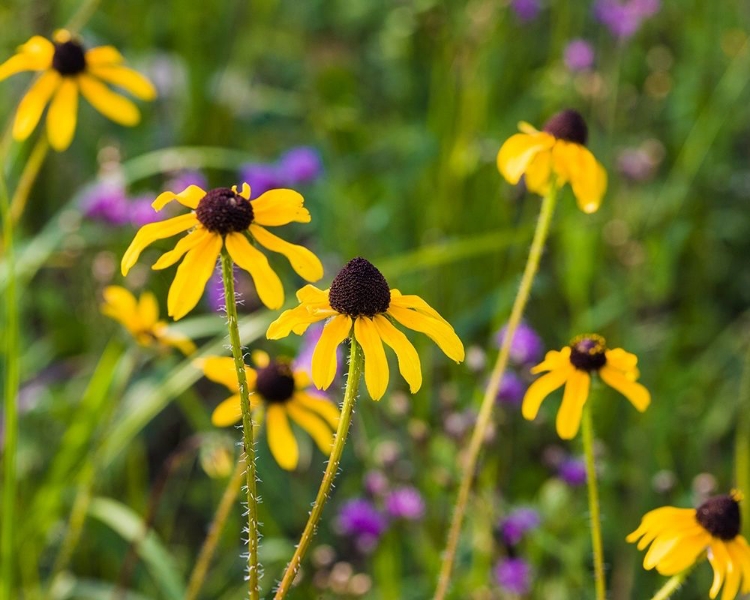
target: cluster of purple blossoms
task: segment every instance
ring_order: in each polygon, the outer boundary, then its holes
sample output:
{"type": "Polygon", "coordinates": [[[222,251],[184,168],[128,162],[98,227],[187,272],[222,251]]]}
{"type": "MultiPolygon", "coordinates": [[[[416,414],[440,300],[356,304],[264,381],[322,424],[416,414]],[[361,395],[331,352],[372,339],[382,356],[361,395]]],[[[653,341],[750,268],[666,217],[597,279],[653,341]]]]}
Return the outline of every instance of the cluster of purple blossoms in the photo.
{"type": "Polygon", "coordinates": [[[535,20],[541,10],[541,4],[540,0],[512,0],[510,4],[511,9],[512,9],[519,21],[526,23],[535,20]]]}
{"type": "Polygon", "coordinates": [[[496,583],[500,588],[509,593],[521,596],[528,594],[531,588],[532,573],[531,567],[527,561],[522,558],[514,557],[502,558],[496,563],[494,569],[494,575],[496,583]]]}
{"type": "Polygon", "coordinates": [[[291,149],[284,153],[275,163],[250,163],[242,167],[240,171],[240,179],[250,185],[254,198],[272,189],[297,186],[312,183],[320,177],[323,171],[322,161],[318,151],[311,147],[300,146],[291,149]]]}
{"type": "Polygon", "coordinates": [[[507,516],[502,519],[498,525],[498,531],[504,543],[509,546],[513,546],[518,545],[527,533],[534,530],[540,525],[541,521],[540,517],[537,511],[528,507],[521,507],[510,512],[507,516]]]}
{"type": "Polygon", "coordinates": [[[630,38],[637,32],[644,20],[651,17],[660,10],[660,0],[597,0],[594,6],[594,14],[597,19],[608,28],[612,35],[622,40],[630,38]]]}
{"type": "Polygon", "coordinates": [[[557,474],[559,478],[571,487],[578,487],[586,484],[587,478],[585,463],[582,458],[569,457],[560,462],[557,468],[557,474]]]}
{"type": "Polygon", "coordinates": [[[514,510],[501,520],[497,527],[498,534],[510,555],[499,559],[494,568],[495,581],[499,587],[510,594],[525,595],[530,591],[532,579],[532,571],[528,562],[523,558],[516,556],[515,546],[519,544],[527,533],[537,528],[541,522],[540,516],[536,510],[528,507],[522,507],[514,510]]]}
{"type": "MultiPolygon", "coordinates": [[[[543,343],[541,338],[532,327],[522,321],[517,328],[511,342],[509,357],[510,361],[525,374],[529,368],[541,360],[544,349],[543,343]]],[[[508,370],[504,373],[497,396],[497,401],[513,406],[520,406],[528,385],[524,378],[515,371],[508,370]]],[[[503,326],[496,336],[496,346],[501,346],[506,336],[507,326],[503,326]]]]}

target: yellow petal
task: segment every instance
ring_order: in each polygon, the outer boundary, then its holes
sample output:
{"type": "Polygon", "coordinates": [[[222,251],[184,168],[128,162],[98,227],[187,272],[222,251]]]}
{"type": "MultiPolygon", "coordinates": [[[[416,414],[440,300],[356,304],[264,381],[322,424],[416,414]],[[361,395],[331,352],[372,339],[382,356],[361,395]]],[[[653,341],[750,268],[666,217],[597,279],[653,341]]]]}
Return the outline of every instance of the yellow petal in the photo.
{"type": "Polygon", "coordinates": [[[680,544],[682,540],[682,536],[680,532],[672,533],[669,535],[661,536],[656,539],[645,556],[643,564],[644,569],[648,570],[652,569],[659,564],[663,557],[670,553],[674,548],[680,544]]]}
{"type": "Polygon", "coordinates": [[[155,323],[153,330],[156,337],[164,344],[175,348],[182,352],[184,355],[188,356],[196,352],[197,348],[191,339],[185,335],[169,329],[163,321],[155,323]]]}
{"type": "Polygon", "coordinates": [[[270,404],[267,408],[266,420],[267,418],[266,428],[269,447],[274,458],[281,468],[287,470],[292,470],[296,468],[298,461],[298,446],[288,421],[286,412],[283,406],[279,404],[270,404]]]}
{"type": "Polygon", "coordinates": [[[157,270],[161,270],[173,265],[181,259],[184,254],[199,244],[204,242],[206,237],[215,235],[200,226],[199,226],[184,237],[180,239],[173,249],[165,253],[153,264],[152,269],[157,270]]]}
{"type": "Polygon", "coordinates": [[[562,439],[570,439],[574,438],[579,428],[581,420],[583,407],[588,397],[591,379],[587,372],[573,369],[566,382],[561,406],[558,412],[556,422],[556,426],[558,434],[562,439]]]}
{"type": "Polygon", "coordinates": [[[249,272],[254,282],[260,300],[269,308],[274,310],[282,307],[284,300],[284,293],[281,281],[269,264],[267,258],[258,250],[251,245],[244,234],[234,232],[228,234],[225,239],[226,248],[234,262],[240,267],[249,272]]]}
{"type": "Polygon", "coordinates": [[[130,269],[134,266],[143,250],[149,245],[155,241],[175,235],[196,226],[198,222],[194,214],[186,214],[159,222],[148,224],[140,228],[130,245],[124,254],[121,263],[122,276],[126,276],[130,269]]]}
{"type": "Polygon", "coordinates": [[[13,138],[19,141],[25,140],[34,130],[40,119],[45,107],[61,82],[61,76],[53,69],[42,74],[31,87],[19,104],[13,126],[13,138]]]}
{"type": "Polygon", "coordinates": [[[529,420],[533,420],[536,416],[543,400],[553,391],[557,389],[563,385],[571,374],[573,367],[569,363],[550,372],[534,381],[527,390],[522,403],[522,413],[525,419],[529,420]]]}
{"type": "Polygon", "coordinates": [[[296,391],[294,396],[294,400],[309,410],[317,414],[325,420],[334,431],[337,427],[340,414],[338,409],[335,404],[327,399],[313,396],[305,392],[296,391]]]}
{"type": "MultiPolygon", "coordinates": [[[[203,370],[204,375],[209,379],[225,386],[232,391],[239,391],[239,385],[233,357],[209,357],[194,362],[203,370]]],[[[250,390],[254,389],[257,376],[257,372],[245,364],[245,371],[248,384],[250,390]]]]}
{"type": "Polygon", "coordinates": [[[722,595],[722,600],[733,600],[739,592],[742,573],[740,564],[736,561],[731,542],[723,542],[718,542],[723,544],[726,552],[729,557],[726,578],[722,595]]]}
{"type": "Polygon", "coordinates": [[[124,62],[124,59],[118,50],[112,46],[99,46],[86,51],[85,56],[86,64],[89,69],[96,67],[118,65],[124,62]]]}
{"type": "Polygon", "coordinates": [[[233,425],[239,422],[242,417],[241,406],[241,402],[239,394],[235,394],[222,402],[215,408],[211,416],[211,421],[214,426],[221,427],[225,427],[233,425]]]}
{"type": "Polygon", "coordinates": [[[597,211],[607,187],[607,175],[605,170],[596,160],[591,152],[585,147],[575,143],[558,141],[553,150],[555,167],[559,175],[570,183],[579,206],[582,211],[589,214],[597,211]]]}
{"type": "Polygon", "coordinates": [[[248,183],[243,182],[241,191],[239,193],[237,190],[237,186],[235,185],[230,189],[236,193],[237,193],[245,199],[250,200],[251,193],[251,189],[248,183]]]}
{"type": "Polygon", "coordinates": [[[543,361],[530,369],[530,373],[535,374],[541,373],[541,372],[554,370],[564,366],[570,364],[569,360],[571,352],[571,348],[567,346],[560,351],[551,350],[547,352],[543,361]]]}
{"type": "Polygon", "coordinates": [[[606,364],[613,367],[618,370],[625,372],[631,372],[636,369],[638,359],[636,355],[628,352],[620,348],[605,351],[606,360],[606,364]]]}
{"type": "Polygon", "coordinates": [[[184,190],[176,194],[170,191],[166,191],[160,194],[152,203],[152,207],[158,212],[171,201],[176,200],[183,205],[194,210],[196,209],[200,201],[206,194],[204,190],[198,186],[194,185],[190,185],[184,190]]]}
{"type": "Polygon", "coordinates": [[[155,99],[157,94],[153,85],[146,77],[134,70],[123,66],[95,66],[89,68],[88,72],[92,75],[109,83],[117,86],[127,91],[136,97],[145,101],[151,101],[155,99]]]}
{"type": "Polygon", "coordinates": [[[0,65],[0,82],[10,76],[20,72],[32,70],[34,71],[50,69],[52,63],[52,59],[54,52],[54,45],[48,40],[40,36],[34,36],[28,41],[19,47],[18,53],[10,58],[0,65]]]}
{"type": "Polygon", "coordinates": [[[395,306],[403,308],[412,309],[432,317],[448,325],[450,325],[439,313],[420,297],[416,295],[403,295],[397,290],[391,290],[391,295],[390,306],[395,306]]]}
{"type": "Polygon", "coordinates": [[[146,291],[141,294],[138,305],[138,314],[142,325],[144,329],[151,329],[158,320],[159,312],[159,308],[157,300],[154,294],[150,291],[146,291]]]}
{"type": "Polygon", "coordinates": [[[354,321],[354,336],[362,348],[365,362],[365,381],[369,393],[373,400],[381,399],[387,388],[389,377],[389,367],[382,343],[374,324],[369,317],[357,317],[354,321]]]}
{"type": "Polygon", "coordinates": [[[330,309],[329,298],[329,290],[321,290],[312,285],[308,284],[299,289],[296,294],[297,299],[301,302],[313,304],[321,303],[326,304],[330,309]]]}
{"type": "Polygon", "coordinates": [[[381,315],[375,315],[373,321],[380,337],[385,343],[395,351],[398,359],[399,369],[402,375],[409,385],[411,393],[415,393],[420,389],[422,382],[421,364],[417,351],[408,339],[402,332],[395,328],[389,320],[381,315]]]}
{"type": "Polygon", "coordinates": [[[260,350],[255,350],[251,352],[251,360],[254,365],[259,368],[264,368],[270,364],[270,357],[267,352],[260,350]]]}
{"type": "Polygon", "coordinates": [[[206,284],[215,269],[217,260],[222,247],[222,238],[218,235],[210,235],[205,238],[203,242],[189,251],[178,268],[172,284],[169,290],[167,302],[168,306],[168,313],[175,321],[180,319],[196,306],[202,295],[206,284]]]}
{"type": "Polygon", "coordinates": [[[288,189],[276,189],[267,191],[252,202],[254,222],[260,225],[269,226],[279,226],[294,222],[308,223],[312,220],[309,211],[303,207],[304,199],[298,192],[288,189]]]}
{"type": "Polygon", "coordinates": [[[316,415],[308,411],[291,399],[285,406],[289,416],[294,421],[311,436],[321,451],[327,456],[330,454],[333,443],[333,432],[329,426],[321,419],[316,415]]]}
{"type": "Polygon", "coordinates": [[[730,559],[722,541],[715,538],[712,542],[708,555],[709,561],[713,569],[714,576],[712,585],[709,592],[710,599],[716,598],[721,587],[724,582],[727,571],[729,567],[730,559]]]}
{"type": "Polygon", "coordinates": [[[666,556],[661,560],[657,567],[659,573],[666,576],[672,576],[677,574],[692,566],[706,548],[706,534],[704,533],[690,536],[684,536],[679,544],[666,556]]]}
{"type": "Polygon", "coordinates": [[[252,224],[249,228],[250,233],[256,240],[260,244],[272,251],[280,253],[286,256],[295,272],[307,281],[317,281],[323,277],[323,268],[322,264],[315,254],[303,246],[292,244],[272,234],[262,227],[258,225],[252,224]]]}
{"type": "Polygon", "coordinates": [[[326,389],[331,385],[337,370],[337,349],[339,344],[350,335],[352,320],[348,315],[337,315],[326,324],[316,345],[313,353],[311,365],[312,377],[315,384],[319,389],[326,389]]]}
{"type": "Polygon", "coordinates": [[[310,312],[307,305],[303,304],[295,308],[284,311],[275,321],[270,324],[266,334],[267,339],[276,340],[287,336],[293,331],[301,336],[310,324],[326,319],[327,315],[310,312]]]}
{"type": "Polygon", "coordinates": [[[554,137],[541,133],[531,135],[524,133],[519,133],[511,136],[502,146],[497,156],[497,168],[510,184],[517,184],[533,158],[541,151],[551,148],[554,144],[554,137]]]}
{"type": "Polygon", "coordinates": [[[114,319],[123,325],[132,335],[141,329],[140,319],[137,313],[137,304],[134,295],[128,290],[120,286],[108,286],[103,291],[103,297],[105,302],[101,305],[101,313],[114,319]]]}
{"type": "Polygon", "coordinates": [[[745,540],[742,536],[737,536],[735,539],[727,543],[727,547],[731,554],[734,564],[738,566],[742,573],[742,594],[750,592],[750,551],[745,540]]]}
{"type": "Polygon", "coordinates": [[[651,401],[650,392],[642,385],[628,378],[621,372],[612,367],[606,363],[599,371],[599,375],[605,383],[625,396],[635,407],[638,411],[643,412],[647,409],[651,401]]]}
{"type": "Polygon", "coordinates": [[[134,103],[128,99],[112,91],[105,85],[96,79],[82,72],[78,77],[78,81],[82,94],[94,108],[106,117],[115,122],[124,126],[135,126],[140,120],[140,112],[134,103]]]}
{"type": "Polygon", "coordinates": [[[433,340],[447,356],[456,362],[463,361],[465,354],[463,345],[453,329],[445,322],[415,311],[395,306],[390,306],[387,313],[403,325],[408,328],[425,334],[433,340]]]}
{"type": "Polygon", "coordinates": [[[544,196],[549,192],[552,169],[552,153],[546,150],[540,152],[531,160],[526,169],[525,174],[525,181],[527,189],[534,193],[544,196]]]}
{"type": "Polygon", "coordinates": [[[48,137],[52,148],[58,151],[64,151],[70,144],[74,135],[77,118],[78,94],[78,87],[74,78],[64,76],[53,98],[49,108],[46,121],[48,137]]]}

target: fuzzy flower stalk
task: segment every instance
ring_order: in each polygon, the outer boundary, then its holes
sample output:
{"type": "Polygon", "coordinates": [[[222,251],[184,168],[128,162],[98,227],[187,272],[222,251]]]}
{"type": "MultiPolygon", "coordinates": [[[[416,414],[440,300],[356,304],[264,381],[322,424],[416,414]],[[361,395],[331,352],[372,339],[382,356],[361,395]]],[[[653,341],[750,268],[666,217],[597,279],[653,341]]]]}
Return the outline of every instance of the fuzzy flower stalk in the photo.
{"type": "Polygon", "coordinates": [[[441,565],[434,600],[443,600],[448,592],[455,557],[481,448],[492,414],[492,410],[507,367],[514,338],[524,312],[545,245],[560,188],[569,182],[579,206],[586,213],[595,212],[601,203],[606,187],[606,172],[585,146],[588,138],[588,128],[580,114],[572,110],[565,110],[551,117],[540,132],[527,124],[521,124],[522,133],[511,136],[500,149],[497,158],[498,169],[508,182],[516,185],[523,177],[529,190],[543,197],[540,213],[519,289],[514,302],[498,356],[485,392],[470,442],[457,497],[441,565]]]}

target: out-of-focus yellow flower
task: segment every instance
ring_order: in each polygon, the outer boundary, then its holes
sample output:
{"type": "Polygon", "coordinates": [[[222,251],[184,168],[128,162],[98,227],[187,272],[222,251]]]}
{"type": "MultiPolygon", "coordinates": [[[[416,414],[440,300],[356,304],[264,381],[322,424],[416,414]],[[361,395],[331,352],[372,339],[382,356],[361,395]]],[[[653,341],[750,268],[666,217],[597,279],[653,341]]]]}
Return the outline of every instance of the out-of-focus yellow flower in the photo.
{"type": "Polygon", "coordinates": [[[268,308],[279,309],[285,300],[282,282],[269,264],[265,256],[252,244],[251,240],[288,258],[294,270],[307,281],[318,281],[323,275],[323,267],[319,259],[308,249],[285,241],[269,232],[264,226],[279,226],[294,222],[308,223],[311,219],[301,194],[289,189],[270,190],[250,201],[251,188],[245,182],[240,193],[236,187],[213,189],[207,192],[193,184],[178,194],[168,191],[159,195],[152,205],[157,211],[173,200],[191,209],[190,213],[144,226],[140,229],[122,258],[121,269],[124,276],[134,266],[143,250],[152,242],[192,230],[176,244],[174,249],[162,255],[152,268],[163,269],[171,266],[184,257],[168,293],[168,314],[176,320],[180,319],[196,306],[213,271],[223,247],[237,265],[249,272],[253,279],[259,298],[268,308]]]}
{"type": "Polygon", "coordinates": [[[415,295],[403,295],[397,290],[392,290],[379,270],[363,257],[350,260],[334,279],[328,290],[321,290],[309,284],[296,293],[301,305],[285,312],[270,325],[266,336],[270,339],[284,338],[292,332],[301,335],[310,324],[329,318],[315,348],[312,359],[312,379],[319,389],[327,389],[334,379],[337,369],[337,346],[352,335],[361,346],[364,354],[366,386],[371,397],[377,401],[384,395],[389,381],[389,369],[383,343],[391,347],[397,355],[400,372],[414,393],[421,387],[422,377],[419,355],[405,335],[394,326],[394,321],[408,328],[424,333],[433,340],[448,357],[460,363],[464,358],[464,347],[450,324],[422,299],[415,295]]]}
{"type": "Polygon", "coordinates": [[[104,289],[103,295],[105,300],[101,307],[101,312],[122,324],[139,344],[146,347],[156,345],[170,346],[178,349],[186,355],[194,353],[196,349],[195,345],[188,337],[170,330],[166,323],[159,320],[159,312],[158,303],[154,295],[147,291],[142,293],[138,301],[130,291],[120,286],[109,286],[104,289]]]}
{"type": "Polygon", "coordinates": [[[78,97],[80,92],[94,108],[111,120],[125,126],[134,126],[140,121],[140,112],[134,103],[109,89],[104,82],[111,84],[126,90],[139,99],[150,101],[156,97],[156,90],[150,81],[138,72],[123,66],[124,60],[120,53],[112,46],[103,46],[86,50],[80,41],[65,30],[59,30],[54,33],[52,42],[40,36],[34,36],[18,48],[18,53],[0,65],[0,81],[18,72],[29,71],[41,72],[19,104],[13,127],[13,137],[19,141],[27,139],[36,127],[46,106],[50,104],[47,116],[47,132],[50,144],[57,151],[65,150],[73,140],[77,119],[78,97]]]}
{"type": "MultiPolygon", "coordinates": [[[[325,455],[330,453],[333,442],[333,434],[338,424],[339,410],[332,402],[311,394],[307,390],[310,384],[307,374],[302,370],[293,370],[290,362],[282,359],[271,359],[267,353],[255,350],[251,356],[256,369],[245,366],[249,391],[254,392],[250,397],[253,419],[257,422],[262,418],[261,411],[265,413],[267,437],[271,452],[278,464],[286,470],[294,470],[298,463],[298,445],[290,426],[289,418],[310,435],[325,455]]],[[[242,419],[239,387],[233,358],[226,357],[211,357],[196,362],[202,368],[206,377],[227,387],[234,394],[217,406],[212,415],[212,423],[219,427],[231,426],[242,419]]]]}
{"type": "Polygon", "coordinates": [[[578,431],[581,421],[583,407],[588,398],[591,380],[591,373],[596,372],[605,383],[622,394],[641,412],[645,411],[651,400],[649,391],[636,381],[639,375],[636,356],[619,348],[609,350],[603,337],[595,334],[586,334],[574,338],[568,346],[559,351],[551,351],[546,354],[544,361],[531,369],[534,374],[549,371],[545,375],[534,381],[525,394],[522,406],[522,415],[529,420],[534,420],[543,401],[553,391],[565,385],[562,403],[557,415],[556,425],[558,434],[562,439],[572,439],[578,431]]]}
{"type": "Polygon", "coordinates": [[[607,174],[602,166],[585,146],[588,134],[586,123],[577,111],[565,110],[555,115],[545,124],[542,132],[525,122],[519,124],[520,133],[512,136],[502,145],[497,157],[497,168],[509,183],[518,184],[523,175],[527,189],[540,195],[547,195],[554,176],[557,188],[570,183],[580,208],[585,214],[597,211],[607,187],[607,174]]]}
{"type": "Polygon", "coordinates": [[[638,542],[638,549],[643,550],[650,545],[642,566],[648,570],[655,568],[662,575],[673,576],[689,568],[707,556],[715,574],[709,594],[712,599],[718,596],[720,589],[725,586],[720,600],[733,600],[741,591],[744,595],[750,591],[750,548],[744,537],[740,535],[741,525],[739,502],[742,498],[739,492],[734,491],[728,495],[715,496],[707,500],[697,509],[684,509],[667,506],[650,511],[644,516],[638,529],[627,537],[627,541],[633,543],[638,542]]]}

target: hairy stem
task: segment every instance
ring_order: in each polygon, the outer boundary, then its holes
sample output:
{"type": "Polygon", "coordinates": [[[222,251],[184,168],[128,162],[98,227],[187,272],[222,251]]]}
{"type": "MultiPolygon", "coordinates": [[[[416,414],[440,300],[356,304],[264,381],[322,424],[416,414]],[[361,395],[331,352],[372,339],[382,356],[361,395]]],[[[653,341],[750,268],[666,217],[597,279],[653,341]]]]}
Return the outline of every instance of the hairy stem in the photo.
{"type": "Polygon", "coordinates": [[[659,591],[653,596],[651,600],[669,600],[675,592],[679,590],[679,589],[693,570],[694,566],[692,566],[671,577],[659,591]]]}
{"type": "Polygon", "coordinates": [[[591,412],[591,399],[589,398],[583,408],[582,423],[582,438],[587,480],[589,510],[591,525],[591,536],[594,561],[596,600],[606,600],[606,583],[604,571],[604,562],[600,518],[600,511],[593,445],[593,426],[591,412]]]}

